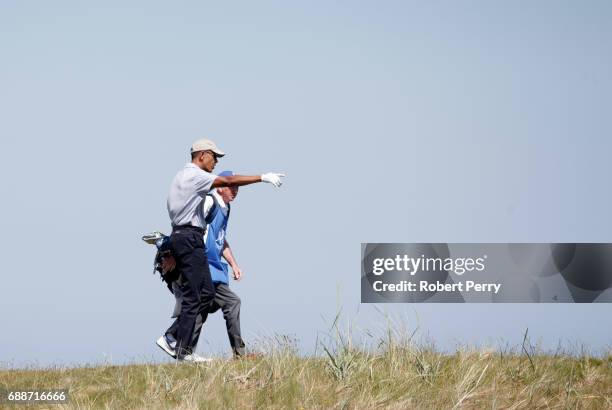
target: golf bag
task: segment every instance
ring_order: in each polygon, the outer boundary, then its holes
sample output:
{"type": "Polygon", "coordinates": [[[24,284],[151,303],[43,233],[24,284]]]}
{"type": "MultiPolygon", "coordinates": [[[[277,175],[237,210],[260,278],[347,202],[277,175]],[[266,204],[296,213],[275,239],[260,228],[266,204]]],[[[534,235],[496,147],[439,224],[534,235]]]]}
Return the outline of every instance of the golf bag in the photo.
{"type": "Polygon", "coordinates": [[[170,258],[173,258],[170,246],[170,237],[160,232],[156,231],[145,235],[141,238],[147,243],[156,245],[157,251],[154,260],[153,274],[159,272],[162,281],[165,282],[170,292],[173,293],[172,287],[172,283],[180,277],[180,271],[176,268],[173,259],[171,264],[171,268],[168,268],[168,263],[170,258]]]}
{"type": "MultiPolygon", "coordinates": [[[[171,250],[170,241],[170,237],[158,231],[153,232],[142,236],[142,240],[157,247],[157,252],[154,259],[154,263],[153,274],[159,271],[162,282],[165,282],[170,292],[174,294],[172,283],[178,279],[181,275],[180,271],[176,266],[171,250]]],[[[214,196],[208,194],[213,200],[213,205],[209,210],[205,218],[206,226],[211,222],[219,208],[214,196]]]]}

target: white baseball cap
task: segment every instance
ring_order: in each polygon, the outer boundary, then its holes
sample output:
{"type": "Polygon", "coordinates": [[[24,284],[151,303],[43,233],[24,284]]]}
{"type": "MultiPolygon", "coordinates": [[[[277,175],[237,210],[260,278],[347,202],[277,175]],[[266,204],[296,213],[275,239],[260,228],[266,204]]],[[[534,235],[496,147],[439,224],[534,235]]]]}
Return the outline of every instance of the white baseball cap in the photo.
{"type": "Polygon", "coordinates": [[[199,139],[192,144],[190,153],[192,153],[200,151],[204,151],[209,150],[213,152],[218,156],[221,157],[225,155],[225,153],[219,149],[213,141],[208,139],[199,139]]]}

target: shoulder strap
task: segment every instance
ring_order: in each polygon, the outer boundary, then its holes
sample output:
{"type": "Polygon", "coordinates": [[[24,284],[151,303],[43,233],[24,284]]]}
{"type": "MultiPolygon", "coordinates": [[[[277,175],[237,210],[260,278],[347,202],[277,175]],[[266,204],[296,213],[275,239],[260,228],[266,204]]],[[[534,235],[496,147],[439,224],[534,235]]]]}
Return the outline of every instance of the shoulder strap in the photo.
{"type": "Polygon", "coordinates": [[[212,199],[213,203],[206,216],[205,217],[205,222],[206,224],[210,224],[213,220],[217,211],[218,211],[218,205],[216,200],[215,199],[214,195],[210,194],[207,194],[205,198],[205,199],[209,197],[212,199]]]}

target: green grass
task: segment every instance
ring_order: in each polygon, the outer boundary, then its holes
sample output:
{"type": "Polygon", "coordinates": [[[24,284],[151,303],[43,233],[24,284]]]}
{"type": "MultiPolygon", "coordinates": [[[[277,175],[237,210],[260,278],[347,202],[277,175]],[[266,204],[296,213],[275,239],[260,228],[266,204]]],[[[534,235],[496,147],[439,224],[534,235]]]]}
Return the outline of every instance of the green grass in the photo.
{"type": "Polygon", "coordinates": [[[291,343],[277,343],[264,355],[255,359],[235,360],[217,360],[208,365],[180,364],[138,364],[121,366],[105,365],[93,367],[1,370],[0,375],[0,389],[70,388],[70,402],[66,405],[46,406],[50,408],[162,409],[229,408],[319,408],[323,409],[418,408],[432,409],[449,408],[488,409],[507,408],[536,409],[540,408],[579,409],[612,409],[612,355],[593,357],[586,354],[577,357],[565,354],[539,354],[526,344],[511,352],[460,349],[451,354],[443,354],[430,347],[416,345],[408,341],[381,340],[375,349],[358,349],[338,333],[321,345],[322,354],[311,357],[299,356],[291,343]]]}

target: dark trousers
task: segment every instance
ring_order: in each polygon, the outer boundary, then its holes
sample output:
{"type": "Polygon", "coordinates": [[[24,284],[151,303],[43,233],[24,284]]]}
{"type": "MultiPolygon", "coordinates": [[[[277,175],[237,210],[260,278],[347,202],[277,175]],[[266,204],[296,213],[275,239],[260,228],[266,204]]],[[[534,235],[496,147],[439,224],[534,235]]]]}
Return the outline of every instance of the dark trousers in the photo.
{"type": "Polygon", "coordinates": [[[195,327],[196,319],[198,315],[207,313],[211,307],[215,293],[204,248],[202,228],[188,227],[176,227],[171,234],[171,249],[183,278],[180,284],[180,289],[183,296],[180,315],[175,322],[176,328],[175,337],[177,341],[176,349],[178,358],[191,353],[193,348],[192,337],[195,327]]]}
{"type": "MultiPolygon", "coordinates": [[[[241,301],[239,297],[231,290],[229,286],[223,283],[215,283],[215,296],[212,304],[209,310],[201,312],[196,319],[191,346],[194,350],[198,342],[201,331],[202,325],[206,321],[208,313],[213,313],[221,309],[226,323],[226,327],[229,340],[234,355],[241,356],[245,354],[245,344],[241,336],[240,317],[241,301]]],[[[166,332],[176,338],[177,326],[176,320],[166,332]]]]}

